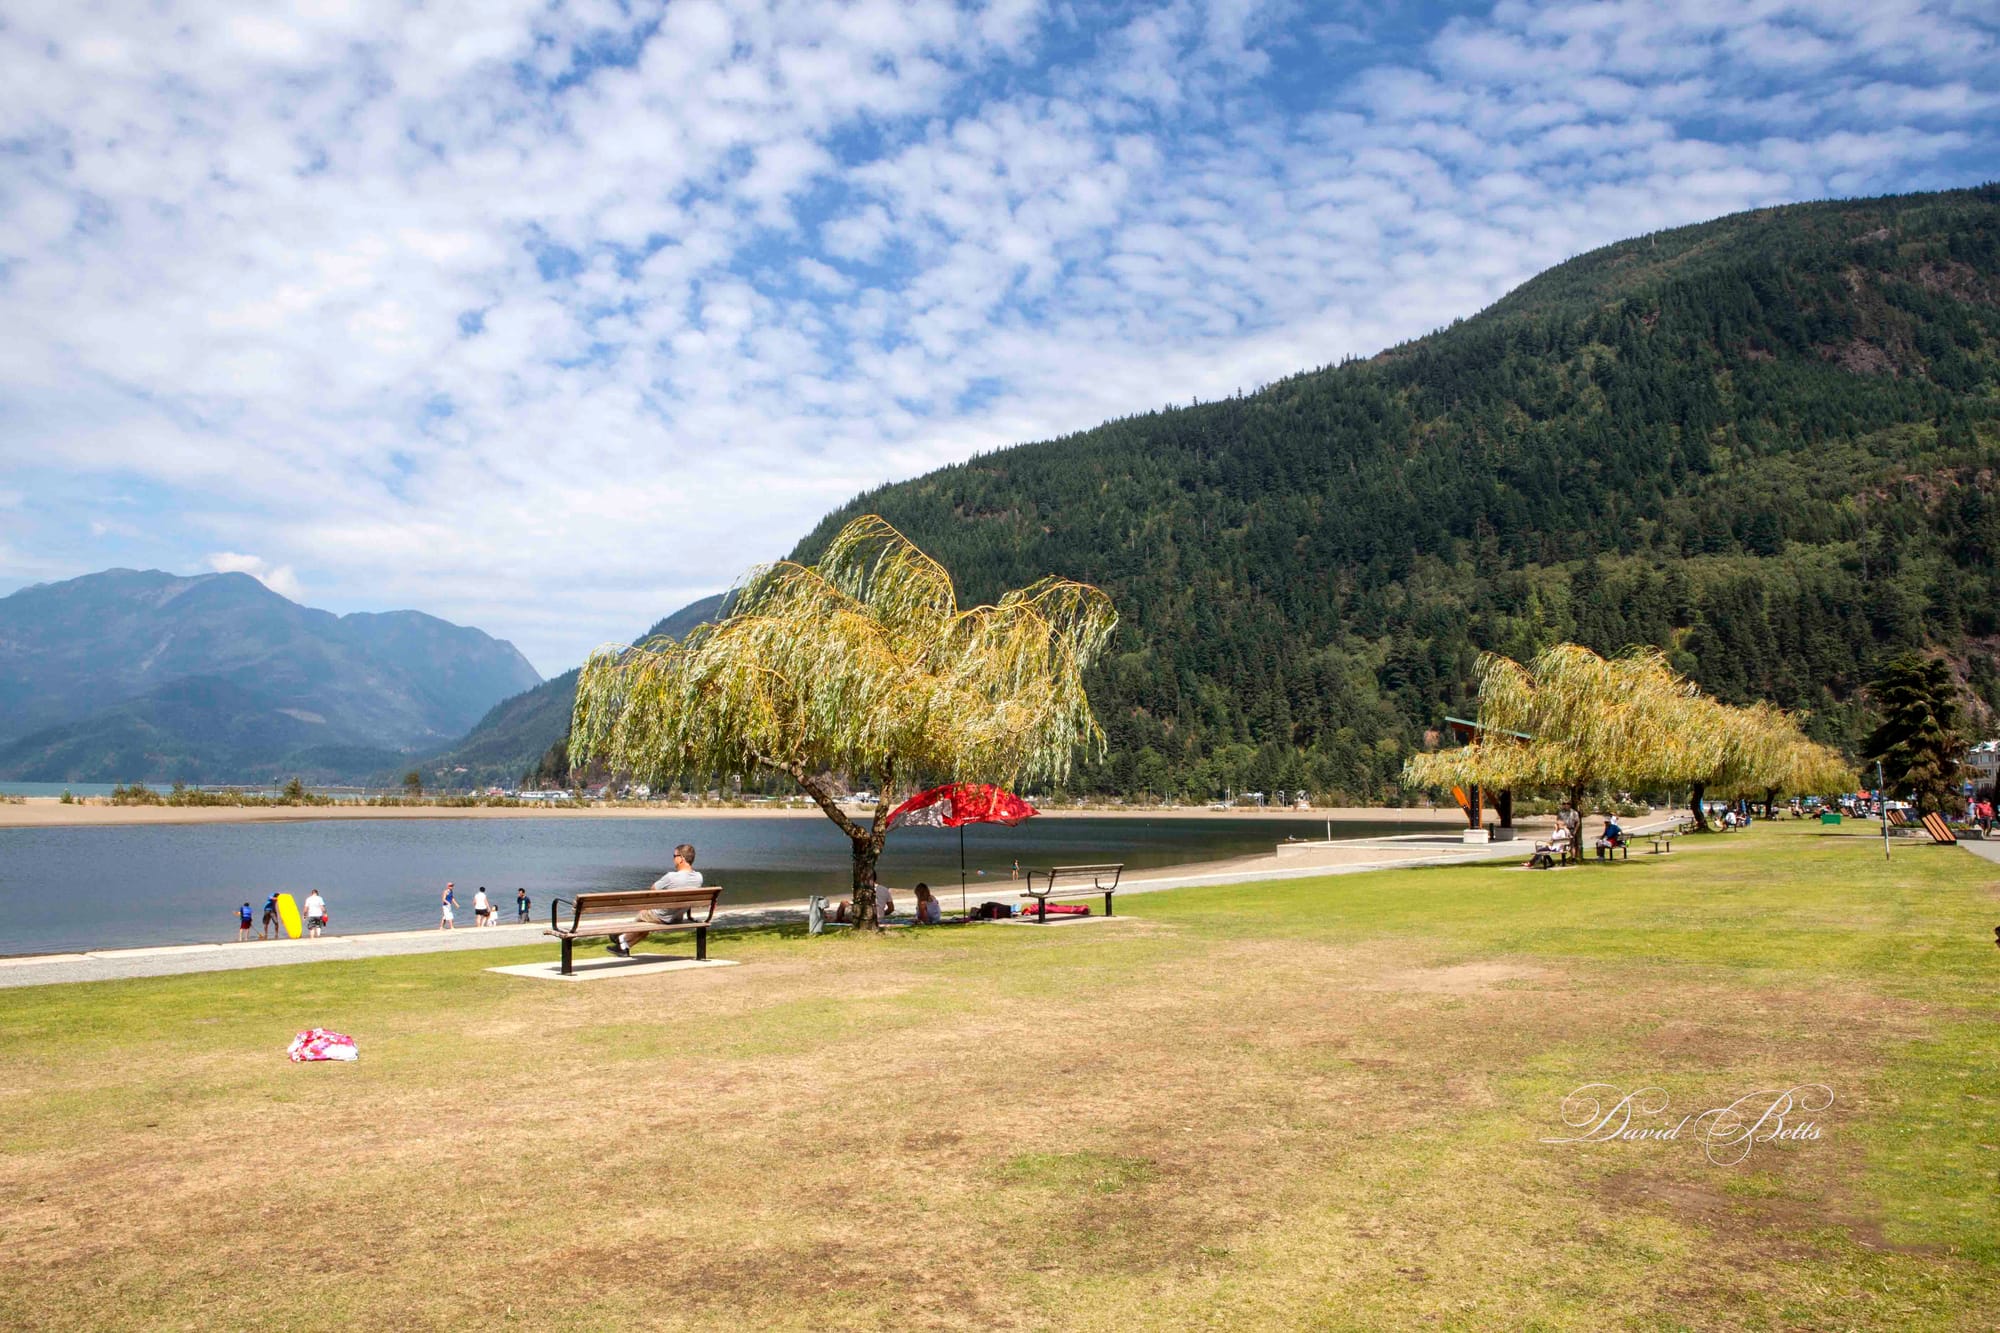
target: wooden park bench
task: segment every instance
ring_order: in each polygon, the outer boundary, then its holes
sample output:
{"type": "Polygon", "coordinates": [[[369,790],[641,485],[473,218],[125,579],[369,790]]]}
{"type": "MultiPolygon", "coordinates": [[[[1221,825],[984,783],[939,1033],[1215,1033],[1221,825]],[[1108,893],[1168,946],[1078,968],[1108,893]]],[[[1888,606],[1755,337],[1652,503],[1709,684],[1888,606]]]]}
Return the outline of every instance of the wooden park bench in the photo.
{"type": "Polygon", "coordinates": [[[1932,812],[1923,815],[1921,822],[1924,829],[1937,845],[1953,845],[1959,840],[1947,824],[1942,815],[1932,812]]]}
{"type": "Polygon", "coordinates": [[[1028,886],[1023,895],[1037,900],[1037,924],[1046,924],[1048,903],[1049,898],[1086,897],[1101,893],[1104,897],[1104,914],[1108,917],[1112,915],[1113,898],[1122,875],[1123,862],[1088,865],[1056,866],[1046,871],[1026,871],[1028,886]],[[1043,887],[1038,891],[1035,886],[1037,874],[1042,877],[1043,887]]]}
{"type": "Polygon", "coordinates": [[[561,946],[561,975],[572,975],[572,950],[575,940],[692,929],[695,933],[697,961],[707,959],[707,935],[722,888],[717,885],[692,889],[644,890],[580,893],[572,900],[557,897],[551,905],[551,927],[544,933],[559,938],[561,946]],[[686,919],[664,923],[641,919],[639,913],[651,910],[668,914],[687,913],[686,919]]]}
{"type": "Polygon", "coordinates": [[[1670,853],[1673,839],[1677,834],[1678,830],[1660,832],[1648,835],[1653,845],[1652,854],[1670,853]]]}

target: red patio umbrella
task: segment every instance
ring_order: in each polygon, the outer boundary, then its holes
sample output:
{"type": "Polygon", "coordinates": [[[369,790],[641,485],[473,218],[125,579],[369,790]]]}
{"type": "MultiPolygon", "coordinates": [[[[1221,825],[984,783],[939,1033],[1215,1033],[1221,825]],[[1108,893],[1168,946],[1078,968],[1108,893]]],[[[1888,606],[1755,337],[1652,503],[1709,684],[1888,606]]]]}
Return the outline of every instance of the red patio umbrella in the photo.
{"type": "Polygon", "coordinates": [[[900,826],[957,828],[960,832],[961,888],[961,912],[966,911],[966,888],[964,826],[973,823],[995,823],[1012,826],[1038,814],[1038,810],[1021,797],[991,784],[977,783],[951,783],[916,793],[893,810],[887,822],[888,829],[900,826]]]}

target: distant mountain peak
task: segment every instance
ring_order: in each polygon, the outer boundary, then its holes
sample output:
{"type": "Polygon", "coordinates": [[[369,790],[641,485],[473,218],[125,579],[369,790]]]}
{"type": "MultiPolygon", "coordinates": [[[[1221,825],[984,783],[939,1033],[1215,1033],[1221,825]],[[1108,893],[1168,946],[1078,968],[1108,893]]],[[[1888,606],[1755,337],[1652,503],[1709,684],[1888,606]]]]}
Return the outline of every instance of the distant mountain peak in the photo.
{"type": "Polygon", "coordinates": [[[369,771],[395,752],[427,748],[465,731],[496,702],[540,681],[540,676],[512,644],[415,610],[334,614],[294,603],[246,572],[224,571],[180,575],[158,570],[112,569],[0,596],[0,776],[32,780],[247,780],[343,765],[343,775],[369,771]]]}

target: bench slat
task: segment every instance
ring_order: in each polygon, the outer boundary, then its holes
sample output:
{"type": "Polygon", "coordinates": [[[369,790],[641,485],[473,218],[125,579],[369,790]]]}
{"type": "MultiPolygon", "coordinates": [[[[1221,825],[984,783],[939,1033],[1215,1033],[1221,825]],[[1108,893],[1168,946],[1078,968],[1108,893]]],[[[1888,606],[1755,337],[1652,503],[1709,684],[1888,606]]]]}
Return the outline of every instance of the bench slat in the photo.
{"type": "Polygon", "coordinates": [[[630,933],[648,933],[695,928],[713,924],[700,918],[681,922],[663,923],[632,918],[585,922],[581,927],[554,927],[545,929],[545,935],[575,938],[630,933]]]}

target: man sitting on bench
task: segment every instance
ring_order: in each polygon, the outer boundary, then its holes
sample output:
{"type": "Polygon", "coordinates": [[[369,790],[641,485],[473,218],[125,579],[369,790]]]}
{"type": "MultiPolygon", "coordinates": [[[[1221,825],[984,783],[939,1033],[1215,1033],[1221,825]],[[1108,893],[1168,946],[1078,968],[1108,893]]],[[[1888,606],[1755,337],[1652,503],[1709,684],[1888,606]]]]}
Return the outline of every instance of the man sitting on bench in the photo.
{"type": "Polygon", "coordinates": [[[1595,842],[1596,854],[1600,860],[1607,859],[1614,853],[1626,847],[1625,834],[1614,815],[1606,815],[1602,834],[1595,842]]]}
{"type": "MultiPolygon", "coordinates": [[[[701,873],[693,868],[696,852],[693,844],[683,843],[674,848],[674,869],[662,875],[651,887],[657,890],[701,888],[703,882],[701,873]]],[[[647,933],[616,936],[608,942],[609,951],[621,957],[629,957],[633,946],[649,938],[647,933]]],[[[665,925],[689,919],[686,909],[675,909],[671,916],[659,909],[648,909],[640,914],[640,919],[653,921],[665,925]]]]}

